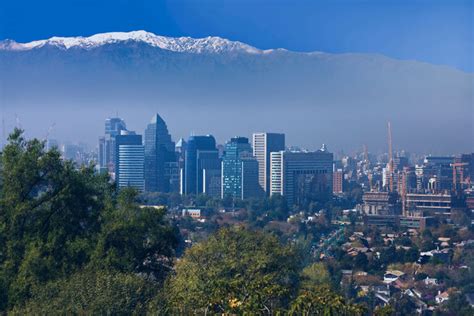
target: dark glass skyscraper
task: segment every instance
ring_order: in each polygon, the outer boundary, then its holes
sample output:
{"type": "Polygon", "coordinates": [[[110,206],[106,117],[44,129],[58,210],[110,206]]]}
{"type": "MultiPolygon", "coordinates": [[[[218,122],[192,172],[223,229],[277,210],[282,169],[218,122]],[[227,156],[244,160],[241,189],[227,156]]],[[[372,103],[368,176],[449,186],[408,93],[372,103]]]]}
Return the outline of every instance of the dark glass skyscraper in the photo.
{"type": "Polygon", "coordinates": [[[230,196],[231,198],[243,199],[251,197],[257,197],[261,191],[258,181],[258,163],[252,153],[252,148],[247,137],[235,137],[225,144],[222,162],[222,197],[230,196]]]}
{"type": "Polygon", "coordinates": [[[220,195],[218,191],[220,191],[220,160],[214,137],[210,134],[205,136],[191,136],[188,141],[185,157],[185,173],[183,179],[184,183],[183,188],[183,193],[187,195],[190,194],[201,194],[220,195]]]}
{"type": "Polygon", "coordinates": [[[178,173],[177,172],[177,159],[175,151],[175,145],[168,131],[167,126],[163,119],[157,114],[155,114],[145,130],[145,139],[144,143],[145,147],[145,190],[149,192],[168,192],[177,190],[178,173]]]}
{"type": "Polygon", "coordinates": [[[99,147],[98,160],[99,166],[101,170],[106,170],[112,173],[115,169],[115,163],[116,159],[115,154],[115,137],[121,133],[121,131],[126,131],[126,125],[124,121],[120,118],[107,118],[105,121],[105,136],[99,138],[99,147]]]}
{"type": "Polygon", "coordinates": [[[119,118],[107,118],[105,122],[105,134],[114,137],[120,134],[122,130],[126,130],[126,125],[123,119],[119,118]]]}

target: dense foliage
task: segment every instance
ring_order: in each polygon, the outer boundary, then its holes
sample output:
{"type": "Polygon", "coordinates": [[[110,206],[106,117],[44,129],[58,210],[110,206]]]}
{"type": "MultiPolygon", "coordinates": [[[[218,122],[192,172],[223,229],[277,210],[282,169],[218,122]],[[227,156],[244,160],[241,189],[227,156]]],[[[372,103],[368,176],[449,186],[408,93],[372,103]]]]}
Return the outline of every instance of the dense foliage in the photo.
{"type": "Polygon", "coordinates": [[[275,237],[261,232],[250,232],[244,229],[222,229],[205,242],[198,244],[187,251],[183,259],[179,261],[176,267],[176,276],[170,279],[167,289],[172,307],[181,313],[198,312],[238,312],[271,313],[286,306],[296,287],[298,268],[297,256],[291,248],[282,246],[275,237]]]}
{"type": "Polygon", "coordinates": [[[156,296],[158,287],[154,282],[133,274],[110,271],[96,271],[86,270],[74,274],[70,277],[50,282],[33,288],[32,297],[25,306],[13,308],[12,313],[21,315],[28,314],[36,315],[73,314],[85,314],[106,315],[129,314],[133,312],[139,314],[144,314],[147,310],[149,302],[156,296]]]}
{"type": "MultiPolygon", "coordinates": [[[[81,303],[67,293],[81,295],[75,288],[82,282],[103,283],[112,288],[102,287],[85,289],[98,305],[102,298],[95,292],[104,290],[103,296],[110,290],[123,284],[133,287],[140,287],[140,280],[136,279],[139,273],[153,280],[163,279],[174,255],[174,250],[178,243],[178,231],[167,222],[164,209],[140,208],[134,201],[137,195],[133,190],[124,190],[117,196],[113,185],[109,183],[108,177],[94,172],[93,166],[85,166],[78,168],[72,162],[62,160],[57,150],[45,151],[43,142],[36,140],[26,140],[21,130],[16,129],[9,138],[9,144],[4,147],[0,160],[0,311],[22,307],[31,299],[27,305],[28,309],[41,311],[43,307],[34,304],[44,302],[44,297],[59,296],[50,300],[61,305],[70,305],[71,310],[82,311],[81,303]],[[97,275],[81,275],[86,270],[97,271],[97,275]],[[125,277],[118,277],[116,273],[123,273],[125,277]]],[[[113,312],[115,304],[111,304],[103,307],[113,312]]]]}

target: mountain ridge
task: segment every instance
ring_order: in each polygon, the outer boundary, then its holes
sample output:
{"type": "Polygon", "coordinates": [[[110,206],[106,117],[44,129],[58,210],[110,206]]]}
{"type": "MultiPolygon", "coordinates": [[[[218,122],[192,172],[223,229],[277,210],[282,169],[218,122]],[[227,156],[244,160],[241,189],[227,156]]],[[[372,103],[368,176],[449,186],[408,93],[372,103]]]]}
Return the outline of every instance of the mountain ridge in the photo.
{"type": "Polygon", "coordinates": [[[202,54],[243,53],[254,55],[269,55],[275,53],[283,53],[298,54],[310,56],[368,56],[409,63],[419,63],[453,70],[468,74],[472,74],[470,72],[447,65],[440,64],[436,64],[414,59],[402,59],[396,58],[379,53],[355,52],[334,53],[318,51],[295,51],[283,48],[260,49],[240,41],[231,40],[217,36],[209,36],[201,38],[164,36],[143,30],[123,32],[111,32],[97,33],[90,36],[72,36],[68,37],[54,36],[47,39],[37,40],[26,42],[18,42],[12,39],[8,39],[0,40],[0,51],[9,52],[15,52],[28,51],[41,48],[51,47],[63,50],[68,50],[74,48],[82,49],[87,51],[111,44],[125,44],[128,42],[143,43],[151,47],[173,52],[182,53],[202,54]]]}
{"type": "Polygon", "coordinates": [[[94,37],[54,38],[25,44],[8,41],[0,42],[0,102],[6,118],[22,115],[22,121],[34,133],[41,133],[37,120],[42,117],[46,125],[56,122],[56,131],[75,139],[75,130],[81,130],[81,137],[93,141],[102,130],[103,118],[118,111],[137,129],[149,118],[150,113],[161,113],[177,137],[186,137],[190,131],[215,134],[227,139],[237,132],[249,135],[255,129],[287,133],[289,142],[309,149],[324,143],[333,144],[332,148],[351,148],[358,139],[372,148],[384,146],[386,138],[373,131],[384,131],[386,121],[390,120],[399,131],[395,130],[395,138],[408,149],[420,148],[433,152],[438,149],[448,152],[461,149],[473,148],[471,138],[458,135],[474,135],[472,103],[474,75],[452,67],[411,60],[400,60],[380,54],[354,53],[337,54],[316,52],[303,53],[286,50],[261,50],[245,44],[214,37],[199,39],[183,38],[179,40],[157,36],[143,31],[136,33],[110,33],[94,37]],[[88,122],[92,128],[84,129],[80,122],[88,122]],[[64,120],[73,114],[75,120],[64,120]]]}
{"type": "Polygon", "coordinates": [[[100,33],[87,37],[78,36],[76,37],[61,37],[55,36],[48,39],[38,40],[25,43],[20,43],[10,39],[0,41],[0,50],[19,51],[29,50],[49,45],[64,49],[69,49],[75,47],[81,48],[86,50],[96,48],[108,44],[130,41],[146,43],[151,46],[175,52],[210,53],[233,52],[243,52],[251,54],[259,54],[266,53],[274,50],[262,50],[238,41],[233,41],[223,38],[215,36],[210,36],[202,38],[180,37],[170,37],[158,35],[142,30],[137,31],[125,32],[112,32],[100,33]]]}

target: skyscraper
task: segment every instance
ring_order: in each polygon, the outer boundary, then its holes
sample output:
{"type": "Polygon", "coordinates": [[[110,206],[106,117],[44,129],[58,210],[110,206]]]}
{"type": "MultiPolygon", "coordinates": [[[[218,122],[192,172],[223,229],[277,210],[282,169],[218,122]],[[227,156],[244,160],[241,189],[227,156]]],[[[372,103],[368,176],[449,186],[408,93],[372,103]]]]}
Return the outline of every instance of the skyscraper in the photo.
{"type": "Polygon", "coordinates": [[[168,131],[167,126],[163,119],[157,114],[152,117],[152,119],[145,131],[145,139],[144,143],[145,149],[145,190],[149,192],[168,192],[177,190],[178,180],[178,172],[177,159],[175,151],[175,145],[168,131]]]}
{"type": "Polygon", "coordinates": [[[187,145],[186,141],[182,138],[180,139],[179,139],[175,146],[175,150],[177,155],[178,166],[179,188],[179,193],[183,195],[185,190],[184,188],[185,182],[185,158],[187,145]]]}
{"type": "Polygon", "coordinates": [[[184,183],[183,188],[183,194],[187,195],[192,194],[198,194],[205,193],[215,195],[216,191],[220,190],[220,169],[221,169],[218,151],[216,148],[216,143],[214,138],[211,134],[204,136],[192,136],[188,139],[185,157],[185,170],[183,179],[184,183]]]}
{"type": "Polygon", "coordinates": [[[144,174],[144,162],[145,158],[144,153],[144,147],[142,143],[142,136],[130,131],[124,131],[122,130],[120,134],[115,136],[115,144],[116,148],[115,153],[116,160],[115,167],[115,180],[118,188],[131,187],[136,188],[138,191],[143,192],[145,187],[144,174]]]}
{"type": "Polygon", "coordinates": [[[105,134],[108,135],[115,137],[115,136],[120,135],[122,130],[126,130],[126,125],[123,119],[116,117],[114,118],[107,118],[105,122],[105,134]]]}
{"type": "Polygon", "coordinates": [[[222,198],[226,196],[231,196],[232,198],[243,199],[251,197],[258,197],[260,189],[258,182],[258,163],[252,154],[252,149],[247,137],[234,137],[224,146],[224,155],[222,161],[222,198]]]}
{"type": "Polygon", "coordinates": [[[343,169],[338,169],[333,172],[333,193],[335,194],[339,194],[343,193],[343,184],[344,174],[342,170],[343,169]]]}
{"type": "Polygon", "coordinates": [[[120,118],[107,118],[105,121],[105,136],[99,138],[99,149],[98,156],[99,168],[102,170],[106,170],[112,173],[115,169],[115,137],[121,133],[121,131],[126,130],[126,125],[124,121],[120,118]]]}
{"type": "Polygon", "coordinates": [[[262,189],[268,194],[270,191],[270,153],[285,150],[285,134],[269,133],[254,133],[253,136],[253,154],[256,158],[258,162],[259,174],[259,183],[262,189]]]}
{"type": "Polygon", "coordinates": [[[319,150],[315,152],[296,152],[280,151],[271,153],[271,195],[279,194],[285,197],[289,205],[298,204],[303,203],[305,199],[323,199],[329,197],[332,193],[333,179],[332,181],[333,163],[333,154],[326,151],[319,150]]]}

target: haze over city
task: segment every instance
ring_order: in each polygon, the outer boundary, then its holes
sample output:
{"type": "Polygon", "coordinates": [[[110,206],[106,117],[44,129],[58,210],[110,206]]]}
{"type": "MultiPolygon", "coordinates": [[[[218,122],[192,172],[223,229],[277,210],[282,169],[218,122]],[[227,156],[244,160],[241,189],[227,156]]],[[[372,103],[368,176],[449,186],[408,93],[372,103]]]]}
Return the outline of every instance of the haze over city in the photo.
{"type": "Polygon", "coordinates": [[[1,81],[0,97],[5,131],[10,131],[19,123],[32,136],[43,137],[49,132],[50,137],[72,142],[83,141],[95,147],[105,118],[117,115],[125,119],[134,130],[143,131],[148,120],[155,112],[164,117],[175,140],[193,134],[213,134],[220,144],[232,136],[266,130],[285,132],[289,143],[311,149],[327,143],[333,151],[354,151],[366,144],[375,152],[386,151],[385,124],[392,120],[396,148],[425,153],[441,154],[471,150],[473,146],[473,111],[472,34],[470,30],[472,2],[458,1],[448,7],[442,0],[431,3],[402,1],[385,4],[340,1],[333,5],[326,1],[308,2],[302,1],[294,5],[261,1],[259,6],[231,1],[218,5],[210,0],[211,11],[192,1],[138,1],[130,6],[121,1],[110,4],[106,1],[97,4],[72,1],[67,9],[58,1],[49,1],[22,11],[20,4],[8,3],[1,13],[0,31],[1,81]],[[201,38],[208,36],[221,36],[205,40],[211,49],[198,51],[184,44],[179,51],[170,46],[151,45],[142,37],[128,34],[111,41],[101,41],[100,33],[146,30],[151,38],[156,35],[201,38]],[[86,37],[95,34],[96,46],[68,46],[54,40],[26,50],[15,50],[10,39],[21,44],[57,36],[86,37]],[[252,49],[229,50],[241,45],[252,49]],[[125,5],[128,9],[125,17],[120,13],[125,5]],[[79,17],[88,19],[88,23],[79,23],[79,17]],[[300,15],[306,9],[310,14],[300,15]]]}

